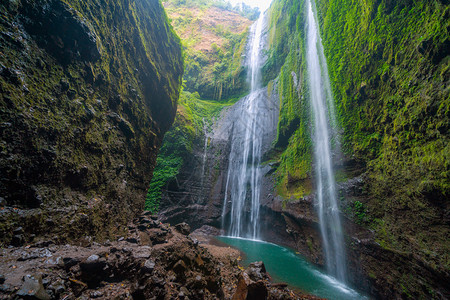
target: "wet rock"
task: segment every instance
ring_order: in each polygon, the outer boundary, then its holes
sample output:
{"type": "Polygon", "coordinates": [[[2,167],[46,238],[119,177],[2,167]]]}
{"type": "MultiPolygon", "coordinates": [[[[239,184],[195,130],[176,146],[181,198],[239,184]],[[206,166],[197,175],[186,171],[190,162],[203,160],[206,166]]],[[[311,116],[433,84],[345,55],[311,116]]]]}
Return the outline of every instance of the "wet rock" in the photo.
{"type": "Polygon", "coordinates": [[[94,254],[93,254],[86,259],[86,261],[80,264],[81,269],[83,272],[88,274],[91,273],[91,275],[95,273],[100,273],[106,265],[106,262],[99,257],[98,255],[94,254]]]}
{"type": "Polygon", "coordinates": [[[187,267],[183,260],[180,260],[174,265],[173,269],[177,274],[181,274],[185,272],[184,271],[188,268],[187,267]]]}
{"type": "Polygon", "coordinates": [[[65,92],[69,90],[70,86],[68,81],[66,80],[68,79],[61,79],[60,82],[61,90],[65,92]]]}
{"type": "Polygon", "coordinates": [[[266,280],[270,279],[269,278],[266,271],[264,263],[261,261],[257,262],[254,262],[250,264],[246,271],[246,272],[253,281],[266,280]]]}
{"type": "Polygon", "coordinates": [[[16,235],[22,234],[24,233],[23,228],[24,227],[18,227],[13,230],[13,234],[16,235]]]}
{"type": "Polygon", "coordinates": [[[103,296],[103,292],[99,291],[93,291],[95,292],[91,292],[90,295],[91,298],[99,298],[103,296]]]}
{"type": "Polygon", "coordinates": [[[138,240],[137,239],[133,237],[130,237],[126,239],[127,242],[135,244],[138,244],[138,240]]]}
{"type": "Polygon", "coordinates": [[[54,242],[50,240],[46,241],[44,241],[38,242],[32,245],[32,247],[39,248],[44,248],[50,246],[52,244],[54,244],[54,242]]]}
{"type": "Polygon", "coordinates": [[[48,288],[48,290],[52,291],[55,295],[60,295],[66,292],[65,281],[63,280],[59,280],[57,281],[52,283],[48,288]]]}
{"type": "Polygon", "coordinates": [[[270,285],[271,287],[276,288],[284,289],[285,288],[288,286],[286,283],[274,283],[270,285]]]}
{"type": "Polygon", "coordinates": [[[11,244],[12,246],[16,246],[17,247],[23,245],[25,241],[24,236],[21,234],[17,234],[12,237],[11,244]]]}
{"type": "Polygon", "coordinates": [[[11,286],[8,284],[4,284],[0,285],[0,291],[5,293],[9,293],[11,290],[11,286]]]}
{"type": "Polygon", "coordinates": [[[67,94],[68,98],[72,100],[76,97],[77,93],[76,90],[72,89],[69,89],[67,92],[67,94]]]}
{"type": "Polygon", "coordinates": [[[108,117],[118,125],[119,129],[123,132],[125,136],[129,138],[133,137],[135,133],[133,128],[129,121],[125,119],[118,114],[113,112],[109,112],[111,113],[108,113],[108,117]]]}
{"type": "Polygon", "coordinates": [[[141,269],[143,273],[152,273],[155,267],[155,262],[153,260],[149,259],[148,260],[147,259],[141,269]]]}
{"type": "Polygon", "coordinates": [[[85,18],[81,18],[77,12],[67,4],[57,1],[52,1],[47,5],[46,9],[41,9],[36,5],[25,5],[21,10],[21,17],[26,28],[34,37],[39,46],[43,47],[50,54],[63,64],[67,64],[74,60],[87,61],[97,61],[100,57],[100,52],[97,46],[97,35],[92,26],[85,18]]]}
{"type": "Polygon", "coordinates": [[[190,225],[184,222],[182,223],[178,223],[180,224],[175,225],[176,230],[182,234],[187,235],[189,235],[191,230],[190,225]]]}
{"type": "Polygon", "coordinates": [[[100,257],[98,255],[94,254],[90,256],[89,256],[86,261],[86,263],[93,263],[98,261],[100,257]]]}
{"type": "Polygon", "coordinates": [[[150,218],[150,219],[146,217],[140,217],[138,222],[140,225],[138,226],[143,226],[145,227],[144,231],[145,229],[154,228],[158,228],[160,224],[156,221],[150,218]]]}
{"type": "Polygon", "coordinates": [[[146,259],[150,258],[151,254],[151,247],[147,246],[141,246],[138,251],[133,251],[132,254],[134,259],[139,259],[143,258],[146,259]]]}
{"type": "Polygon", "coordinates": [[[153,245],[167,243],[167,240],[171,238],[173,236],[169,231],[165,230],[156,230],[148,233],[148,236],[153,245]]]}
{"type": "Polygon", "coordinates": [[[39,255],[35,252],[31,252],[33,253],[23,253],[23,255],[17,259],[19,260],[17,261],[24,261],[32,259],[35,259],[39,257],[39,255]]]}
{"type": "Polygon", "coordinates": [[[216,236],[223,235],[224,233],[224,231],[215,227],[208,225],[203,225],[203,226],[195,230],[192,234],[197,235],[216,236]]]}
{"type": "Polygon", "coordinates": [[[242,272],[239,279],[236,291],[232,299],[235,300],[262,300],[267,299],[268,295],[268,291],[266,286],[264,282],[262,281],[255,282],[251,280],[249,276],[246,272],[242,272]]]}
{"type": "Polygon", "coordinates": [[[249,285],[248,288],[247,300],[260,300],[267,299],[268,297],[268,291],[266,286],[263,281],[259,281],[249,285]]]}
{"type": "Polygon", "coordinates": [[[43,249],[37,249],[30,252],[23,252],[22,256],[18,258],[18,261],[24,261],[32,259],[48,257],[51,257],[52,255],[51,251],[50,250],[46,248],[41,248],[43,249]]]}
{"type": "Polygon", "coordinates": [[[248,275],[244,271],[239,277],[237,288],[232,298],[232,300],[243,300],[247,299],[248,290],[248,286],[251,284],[251,280],[248,275]]]}
{"type": "Polygon", "coordinates": [[[40,276],[36,276],[36,278],[31,275],[26,275],[23,279],[23,283],[21,288],[17,293],[16,295],[20,297],[31,299],[49,300],[51,299],[47,292],[46,292],[44,287],[42,283],[42,279],[40,276]]]}
{"type": "Polygon", "coordinates": [[[63,259],[64,268],[68,270],[69,269],[73,266],[74,266],[80,263],[80,260],[76,258],[66,257],[63,259]]]}
{"type": "Polygon", "coordinates": [[[44,287],[47,288],[51,282],[51,279],[47,277],[48,278],[44,278],[42,281],[44,287]]]}
{"type": "Polygon", "coordinates": [[[146,225],[138,225],[137,228],[138,230],[143,231],[147,230],[148,228],[148,226],[146,225]]]}

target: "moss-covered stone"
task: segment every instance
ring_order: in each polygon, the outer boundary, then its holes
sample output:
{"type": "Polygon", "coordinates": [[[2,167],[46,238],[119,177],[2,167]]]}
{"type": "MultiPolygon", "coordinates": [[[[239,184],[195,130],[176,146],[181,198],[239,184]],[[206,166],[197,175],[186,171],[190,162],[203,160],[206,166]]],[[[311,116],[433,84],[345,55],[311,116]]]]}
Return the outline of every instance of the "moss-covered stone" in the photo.
{"type": "Polygon", "coordinates": [[[58,234],[60,240],[77,238],[83,235],[102,237],[109,236],[121,229],[144,205],[145,194],[152,175],[158,149],[163,136],[174,120],[183,70],[180,41],[171,28],[161,4],[157,1],[128,1],[27,0],[2,2],[0,21],[0,90],[1,139],[0,144],[0,196],[5,198],[7,207],[1,217],[1,233],[1,243],[8,243],[11,237],[10,228],[27,222],[26,212],[33,207],[37,215],[43,216],[39,222],[32,222],[28,233],[47,234],[58,234]]]}

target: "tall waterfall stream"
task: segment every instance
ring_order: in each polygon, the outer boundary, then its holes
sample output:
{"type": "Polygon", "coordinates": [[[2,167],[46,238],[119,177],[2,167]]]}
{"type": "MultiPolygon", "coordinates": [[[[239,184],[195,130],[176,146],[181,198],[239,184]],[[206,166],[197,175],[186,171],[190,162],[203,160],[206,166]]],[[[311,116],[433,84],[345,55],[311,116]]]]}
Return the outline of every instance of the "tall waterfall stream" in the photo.
{"type": "MultiPolygon", "coordinates": [[[[306,30],[307,44],[307,64],[311,106],[313,111],[313,121],[314,125],[313,132],[316,184],[316,196],[317,208],[326,262],[329,273],[335,276],[340,280],[346,282],[346,275],[345,258],[342,228],[337,201],[335,180],[332,165],[330,122],[327,106],[327,99],[330,108],[334,99],[330,99],[332,94],[330,90],[328,75],[326,71],[326,62],[324,58],[322,45],[318,30],[318,26],[314,14],[311,0],[307,4],[307,26],[306,30]]],[[[334,114],[334,109],[329,110],[334,114]]]]}
{"type": "Polygon", "coordinates": [[[228,234],[234,237],[246,237],[255,239],[259,238],[259,220],[260,206],[261,174],[260,164],[262,152],[263,140],[267,130],[271,130],[273,123],[273,118],[270,105],[267,99],[265,89],[260,87],[261,59],[260,55],[263,43],[262,39],[264,20],[264,14],[263,13],[252,27],[251,45],[249,51],[249,73],[251,90],[250,94],[240,101],[239,115],[233,125],[226,189],[223,207],[222,219],[224,220],[227,209],[227,205],[231,205],[228,234]]]}

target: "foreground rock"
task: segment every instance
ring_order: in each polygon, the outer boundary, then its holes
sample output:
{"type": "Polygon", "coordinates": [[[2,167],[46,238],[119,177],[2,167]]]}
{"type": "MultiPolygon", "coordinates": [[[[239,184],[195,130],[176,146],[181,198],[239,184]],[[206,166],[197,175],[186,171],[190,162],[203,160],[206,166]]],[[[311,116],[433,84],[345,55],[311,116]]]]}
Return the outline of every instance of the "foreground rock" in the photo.
{"type": "Polygon", "coordinates": [[[143,215],[129,225],[129,234],[125,237],[120,237],[117,241],[100,244],[94,242],[85,246],[67,245],[56,245],[49,242],[43,242],[23,247],[11,247],[0,252],[0,264],[1,276],[0,299],[93,299],[232,299],[297,299],[311,299],[291,291],[282,285],[271,285],[269,277],[262,263],[253,264],[243,273],[238,266],[239,252],[233,249],[215,246],[216,252],[209,250],[192,238],[186,235],[188,228],[184,226],[171,227],[148,215],[143,215]]]}

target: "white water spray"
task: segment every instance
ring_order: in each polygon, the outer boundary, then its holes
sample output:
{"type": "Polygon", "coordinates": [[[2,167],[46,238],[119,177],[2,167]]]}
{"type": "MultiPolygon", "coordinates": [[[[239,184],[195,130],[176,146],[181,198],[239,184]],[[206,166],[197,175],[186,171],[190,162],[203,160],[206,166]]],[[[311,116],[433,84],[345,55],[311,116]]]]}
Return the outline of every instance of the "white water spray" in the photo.
{"type": "Polygon", "coordinates": [[[317,23],[313,10],[313,0],[309,0],[307,4],[307,67],[308,71],[310,95],[313,112],[314,126],[314,131],[313,135],[315,159],[315,168],[317,189],[316,196],[318,213],[326,262],[328,270],[331,274],[335,276],[341,281],[346,282],[346,273],[344,247],[342,229],[337,201],[335,182],[331,159],[331,147],[330,142],[331,138],[329,125],[336,125],[335,121],[332,95],[327,70],[326,63],[319,35],[317,23]],[[332,115],[328,118],[328,112],[332,115]]]}
{"type": "Polygon", "coordinates": [[[260,195],[262,174],[260,168],[263,140],[267,130],[272,128],[273,119],[271,115],[265,89],[260,88],[261,64],[260,56],[262,45],[261,40],[264,22],[264,14],[261,14],[258,20],[252,27],[252,39],[249,54],[249,70],[251,90],[249,95],[236,104],[237,119],[233,124],[228,171],[222,217],[223,223],[226,217],[227,205],[231,204],[228,234],[234,237],[244,237],[257,239],[259,235],[260,195]]]}

